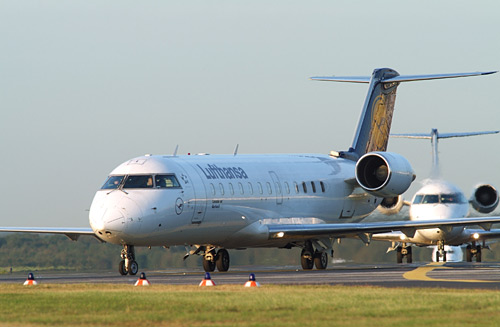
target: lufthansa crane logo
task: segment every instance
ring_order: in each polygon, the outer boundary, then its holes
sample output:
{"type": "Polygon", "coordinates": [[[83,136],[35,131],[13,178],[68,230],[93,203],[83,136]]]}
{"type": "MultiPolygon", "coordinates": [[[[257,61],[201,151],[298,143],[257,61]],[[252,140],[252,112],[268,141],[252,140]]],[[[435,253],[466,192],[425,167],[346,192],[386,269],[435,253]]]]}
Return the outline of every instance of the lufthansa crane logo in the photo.
{"type": "Polygon", "coordinates": [[[177,198],[176,202],[175,203],[175,210],[177,215],[180,215],[183,211],[184,206],[184,202],[181,198],[177,198]]]}

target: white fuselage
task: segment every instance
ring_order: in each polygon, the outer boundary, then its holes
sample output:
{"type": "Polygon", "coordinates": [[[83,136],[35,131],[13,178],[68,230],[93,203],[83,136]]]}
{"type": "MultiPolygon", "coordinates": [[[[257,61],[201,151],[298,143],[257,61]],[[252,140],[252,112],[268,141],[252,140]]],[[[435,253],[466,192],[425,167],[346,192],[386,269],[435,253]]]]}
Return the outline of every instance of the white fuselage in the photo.
{"type": "MultiPolygon", "coordinates": [[[[464,195],[460,189],[450,183],[439,180],[434,180],[417,191],[413,198],[410,208],[410,220],[416,221],[421,220],[461,218],[467,216],[469,211],[469,204],[466,200],[464,195]]],[[[453,227],[451,228],[438,228],[417,230],[415,236],[408,241],[412,243],[433,245],[443,240],[448,245],[462,244],[464,237],[464,227],[453,227]]]]}
{"type": "Polygon", "coordinates": [[[98,237],[109,243],[145,246],[161,246],[203,244],[232,248],[271,246],[285,246],[284,240],[268,240],[266,223],[326,223],[359,221],[374,210],[381,200],[344,181],[354,176],[355,162],[330,156],[313,154],[297,155],[238,155],[234,156],[208,155],[176,156],[143,156],[125,162],[111,172],[110,178],[94,197],[89,214],[90,225],[98,237]]]}

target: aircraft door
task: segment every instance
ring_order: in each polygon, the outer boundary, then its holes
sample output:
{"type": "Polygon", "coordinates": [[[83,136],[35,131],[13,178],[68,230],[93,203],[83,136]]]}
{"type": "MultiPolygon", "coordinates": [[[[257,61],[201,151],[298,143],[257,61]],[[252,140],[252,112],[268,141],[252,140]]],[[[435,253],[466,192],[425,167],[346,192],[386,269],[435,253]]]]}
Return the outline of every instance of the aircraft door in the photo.
{"type": "Polygon", "coordinates": [[[273,181],[274,186],[275,190],[276,198],[276,204],[281,205],[283,202],[283,196],[282,187],[279,178],[275,172],[273,171],[269,171],[269,173],[273,181]]]}
{"type": "Polygon", "coordinates": [[[189,173],[189,178],[186,173],[181,176],[185,183],[190,185],[194,193],[194,195],[187,205],[194,207],[193,214],[191,220],[192,224],[201,224],[205,217],[207,202],[205,184],[201,178],[198,172],[189,165],[184,165],[183,169],[189,173]]]}

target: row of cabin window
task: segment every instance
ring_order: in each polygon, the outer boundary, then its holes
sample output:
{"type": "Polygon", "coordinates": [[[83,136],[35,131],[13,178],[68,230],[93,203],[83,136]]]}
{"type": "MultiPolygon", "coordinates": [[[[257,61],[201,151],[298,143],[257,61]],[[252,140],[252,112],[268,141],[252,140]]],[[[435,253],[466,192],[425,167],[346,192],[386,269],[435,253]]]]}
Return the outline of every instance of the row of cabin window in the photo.
{"type": "MultiPolygon", "coordinates": [[[[302,182],[302,188],[304,193],[308,193],[308,184],[310,183],[313,194],[317,192],[316,183],[313,181],[310,182],[302,182]]],[[[261,182],[257,182],[257,186],[259,194],[264,194],[264,190],[263,186],[261,182]]],[[[252,182],[248,182],[248,190],[250,195],[254,195],[254,190],[252,182]]],[[[272,187],[270,182],[266,182],[266,187],[269,195],[272,195],[273,193],[272,187]]],[[[290,186],[288,182],[284,182],[285,190],[286,194],[291,194],[290,186]]],[[[225,193],[224,185],[221,183],[218,184],[220,195],[224,195],[225,193]]],[[[240,194],[243,195],[245,192],[243,184],[239,181],[238,186],[240,194]]],[[[296,194],[300,192],[298,182],[293,182],[293,188],[296,194]]],[[[275,187],[279,195],[283,194],[282,193],[281,185],[276,182],[275,187]]],[[[319,183],[321,192],[324,193],[326,190],[324,182],[320,181],[319,183]]],[[[217,192],[214,184],[210,183],[210,187],[212,192],[212,195],[216,195],[217,192]]],[[[234,195],[235,191],[232,183],[228,184],[230,194],[234,195]]]]}

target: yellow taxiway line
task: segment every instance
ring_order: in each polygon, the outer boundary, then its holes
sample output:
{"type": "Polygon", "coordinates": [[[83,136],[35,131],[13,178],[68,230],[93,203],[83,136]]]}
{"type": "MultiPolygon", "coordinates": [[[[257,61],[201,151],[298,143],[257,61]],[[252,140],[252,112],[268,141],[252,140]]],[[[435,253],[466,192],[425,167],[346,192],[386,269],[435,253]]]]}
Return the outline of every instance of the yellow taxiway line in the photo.
{"type": "Polygon", "coordinates": [[[417,269],[404,273],[403,276],[404,278],[410,280],[428,281],[451,282],[460,282],[483,283],[489,283],[493,281],[475,280],[464,280],[442,279],[432,278],[427,276],[427,273],[432,271],[436,269],[454,269],[451,267],[445,267],[443,262],[434,262],[425,266],[416,268],[417,269]]]}

